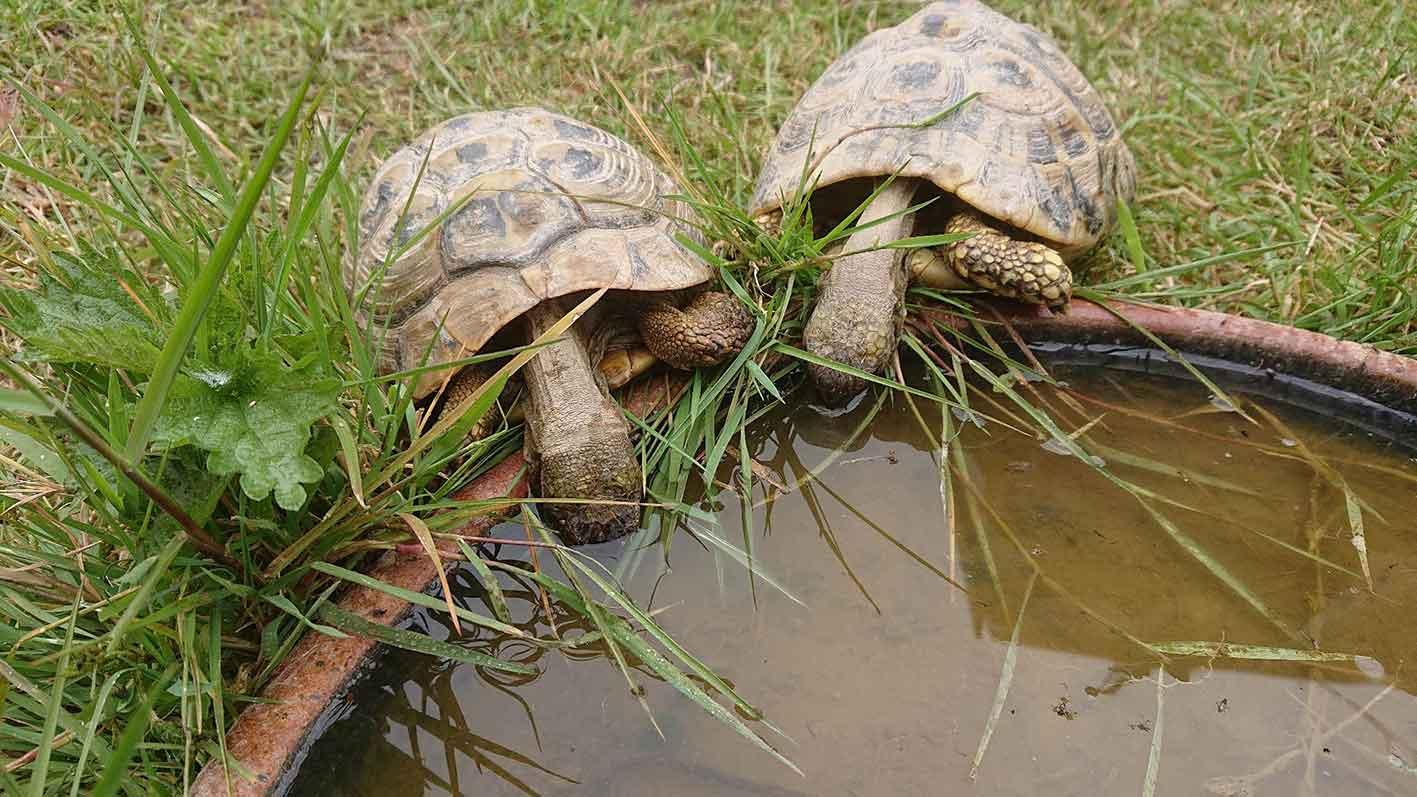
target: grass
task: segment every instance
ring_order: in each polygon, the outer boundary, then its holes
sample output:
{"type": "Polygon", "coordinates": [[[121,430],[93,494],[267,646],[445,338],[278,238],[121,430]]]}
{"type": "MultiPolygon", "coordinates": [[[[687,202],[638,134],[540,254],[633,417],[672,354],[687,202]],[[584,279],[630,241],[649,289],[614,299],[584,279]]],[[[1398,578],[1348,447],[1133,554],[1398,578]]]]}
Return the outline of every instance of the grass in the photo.
{"type": "MultiPolygon", "coordinates": [[[[179,791],[201,762],[222,752],[222,731],[302,633],[341,625],[327,599],[362,553],[448,530],[478,507],[454,507],[447,496],[517,444],[515,429],[468,447],[458,431],[487,407],[495,391],[465,401],[466,415],[419,431],[399,383],[374,380],[370,338],[358,328],[336,277],[360,191],[377,161],[427,126],[465,110],[540,103],[620,133],[680,172],[716,238],[735,240],[742,255],[723,269],[730,286],[759,305],[759,328],[742,358],[695,378],[676,407],[640,422],[649,498],[686,517],[694,478],[712,476],[746,446],[744,428],[794,385],[805,355],[792,345],[822,242],[791,223],[777,239],[757,235],[740,211],[774,129],[811,78],[868,29],[903,18],[908,8],[891,3],[398,2],[310,2],[291,12],[276,4],[152,4],[130,22],[118,3],[16,2],[0,10],[0,74],[24,93],[0,99],[0,254],[9,288],[32,288],[42,274],[85,312],[63,317],[74,336],[51,342],[50,364],[20,363],[62,407],[17,389],[3,392],[5,459],[0,693],[3,788],[32,793],[179,791]],[[315,429],[278,462],[221,460],[225,446],[191,408],[227,411],[280,396],[286,432],[315,429]],[[222,557],[183,544],[219,533],[222,557]],[[139,468],[151,485],[119,476],[139,468]],[[97,306],[115,326],[91,323],[97,306]]],[[[1394,1],[1344,13],[1258,1],[1232,12],[1150,3],[1128,4],[999,4],[999,8],[1052,32],[1111,102],[1139,159],[1140,189],[1129,227],[1093,255],[1086,280],[1112,292],[1275,319],[1405,353],[1417,352],[1414,107],[1417,97],[1411,61],[1417,26],[1394,1]]],[[[711,697],[717,692],[748,717],[758,713],[583,560],[557,549],[568,583],[516,572],[578,613],[633,684],[636,661],[762,746],[767,743],[711,697]]],[[[967,365],[929,325],[915,327],[907,349],[927,361],[936,387],[904,391],[919,401],[965,400],[967,365]]],[[[985,409],[1086,459],[1087,453],[1026,396],[998,381],[1009,402],[985,409]]],[[[34,310],[17,290],[7,294],[6,349],[44,332],[12,320],[34,310]]],[[[473,627],[505,634],[508,617],[458,614],[473,627]]],[[[1188,544],[1148,495],[1134,493],[1172,539],[1188,544]]],[[[495,667],[475,632],[456,656],[495,667]]],[[[715,542],[751,568],[751,539],[715,542]]],[[[1195,556],[1238,594],[1251,596],[1202,551],[1195,556]]],[[[734,485],[750,496],[754,474],[742,456],[734,485]]],[[[394,634],[385,641],[415,647],[427,643],[394,634]]]]}
{"type": "MultiPolygon", "coordinates": [[[[1139,160],[1140,186],[1135,209],[1141,262],[1119,237],[1094,258],[1088,280],[1096,283],[1156,270],[1156,278],[1128,285],[1138,295],[1278,320],[1411,353],[1417,304],[1408,286],[1417,272],[1412,251],[1417,115],[1411,44],[1417,25],[1399,0],[1357,5],[1341,14],[1332,5],[1248,2],[1233,11],[1193,5],[1058,2],[999,2],[996,6],[1053,34],[1110,101],[1139,160]],[[1162,268],[1287,241],[1298,246],[1174,274],[1162,268]]],[[[541,103],[641,141],[610,85],[618,84],[657,134],[668,137],[669,123],[660,110],[667,97],[683,116],[685,135],[733,195],[741,197],[776,126],[811,79],[866,30],[904,16],[908,4],[792,0],[769,3],[493,0],[475,5],[380,0],[376,2],[308,2],[293,14],[277,4],[152,4],[147,18],[154,48],[202,129],[213,131],[212,156],[228,167],[253,162],[320,40],[330,49],[319,83],[335,134],[354,131],[349,158],[356,187],[381,158],[430,124],[465,110],[541,103]]],[[[14,3],[0,33],[14,73],[86,132],[131,129],[140,73],[126,28],[103,5],[54,2],[14,3]]],[[[176,174],[199,167],[151,89],[144,106],[159,117],[137,127],[138,144],[176,174]]],[[[48,167],[65,167],[71,158],[41,120],[26,112],[15,123],[28,155],[48,167]]],[[[5,194],[52,223],[58,212],[32,183],[10,177],[5,194]]],[[[0,252],[26,248],[11,235],[0,252]]]]}

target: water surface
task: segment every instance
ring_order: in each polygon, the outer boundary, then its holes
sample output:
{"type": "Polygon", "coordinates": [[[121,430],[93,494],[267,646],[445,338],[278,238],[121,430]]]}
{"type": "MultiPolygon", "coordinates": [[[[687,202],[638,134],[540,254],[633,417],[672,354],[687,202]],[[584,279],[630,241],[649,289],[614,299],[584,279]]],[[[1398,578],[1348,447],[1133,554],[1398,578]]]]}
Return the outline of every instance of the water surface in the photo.
{"type": "MultiPolygon", "coordinates": [[[[939,406],[917,404],[930,434],[905,402],[887,403],[857,439],[847,443],[872,407],[829,418],[804,407],[763,423],[749,442],[758,475],[747,513],[735,493],[721,491],[710,504],[722,537],[740,546],[750,538],[756,567],[782,589],[759,580],[718,549],[678,533],[665,564],[662,548],[639,541],[596,550],[609,567],[626,567],[628,589],[670,633],[731,682],[793,741],[767,736],[806,773],[800,778],[661,683],[641,674],[661,739],[614,666],[597,651],[539,655],[540,677],[519,680],[399,652],[388,655],[332,720],[296,779],[293,794],[404,795],[1137,795],[1151,771],[1158,795],[1417,795],[1417,462],[1400,450],[1314,414],[1263,403],[1279,424],[1254,412],[1258,425],[1217,407],[1197,384],[1091,369],[1058,369],[1078,393],[1071,410],[1053,389],[1039,388],[1068,432],[1083,426],[1110,473],[1152,494],[1151,509],[1083,462],[997,424],[963,426],[951,458],[979,489],[971,493],[957,473],[942,491],[939,406]],[[1157,659],[1136,642],[1232,643],[1359,654],[1356,664],[1174,656],[1158,682],[1157,659]],[[1358,555],[1350,506],[1361,518],[1368,575],[1358,555]],[[1013,673],[991,726],[1002,674],[1013,673]]],[[[535,594],[509,594],[521,619],[537,612],[535,594]]],[[[459,598],[485,612],[472,577],[463,578],[459,598]]],[[[417,625],[446,637],[438,619],[421,614],[417,625]]]]}

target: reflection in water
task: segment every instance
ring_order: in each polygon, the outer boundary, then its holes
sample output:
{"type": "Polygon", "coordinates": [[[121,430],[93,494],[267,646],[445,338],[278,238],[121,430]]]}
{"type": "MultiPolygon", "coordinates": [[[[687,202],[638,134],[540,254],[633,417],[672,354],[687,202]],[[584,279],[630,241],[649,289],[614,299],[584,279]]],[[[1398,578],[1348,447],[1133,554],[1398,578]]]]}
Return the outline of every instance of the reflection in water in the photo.
{"type": "MultiPolygon", "coordinates": [[[[1417,465],[1407,456],[1291,411],[1252,424],[1212,406],[1198,388],[1155,378],[1129,377],[1124,388],[1103,371],[1060,372],[1077,391],[1071,403],[1050,390],[1042,394],[1069,432],[1081,427],[1110,472],[1136,486],[1129,494],[1074,457],[1053,453],[996,420],[981,429],[951,417],[950,490],[942,489],[939,407],[916,404],[930,437],[909,405],[887,403],[854,440],[872,405],[832,419],[803,410],[760,425],[749,445],[757,476],[747,505],[725,491],[705,503],[719,526],[695,520],[669,551],[639,539],[595,551],[666,629],[755,702],[793,741],[779,745],[807,774],[799,778],[641,670],[660,738],[602,649],[551,653],[503,641],[496,652],[538,664],[541,676],[519,679],[391,652],[317,741],[293,789],[296,794],[780,795],[1139,794],[1152,765],[1159,794],[1270,795],[1417,795],[1417,634],[1417,465]],[[1173,656],[1160,681],[1151,643],[1230,643],[1362,654],[1360,662],[1237,659],[1233,648],[1207,656],[1173,656]],[[710,539],[752,549],[755,579],[710,539]]],[[[537,592],[508,578],[503,584],[514,612],[548,636],[537,592]]],[[[455,590],[469,608],[485,612],[474,578],[463,576],[455,590]]],[[[446,637],[433,616],[417,620],[446,637]]]]}

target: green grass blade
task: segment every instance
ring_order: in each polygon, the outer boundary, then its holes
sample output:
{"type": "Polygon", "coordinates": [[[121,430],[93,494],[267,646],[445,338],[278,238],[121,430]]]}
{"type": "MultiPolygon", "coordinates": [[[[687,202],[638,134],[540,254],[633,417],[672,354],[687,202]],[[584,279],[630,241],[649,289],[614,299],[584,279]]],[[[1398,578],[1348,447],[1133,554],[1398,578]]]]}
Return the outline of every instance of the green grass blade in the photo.
{"type": "Polygon", "coordinates": [[[106,649],[109,656],[113,655],[118,649],[129,627],[134,621],[141,610],[146,606],[186,541],[185,537],[173,536],[163,548],[145,574],[139,590],[130,601],[109,633],[109,641],[106,649]]]}
{"type": "Polygon", "coordinates": [[[116,672],[109,675],[100,688],[92,706],[92,712],[81,741],[80,753],[73,770],[73,779],[70,791],[70,797],[79,797],[81,785],[84,779],[85,766],[94,746],[95,737],[101,725],[99,719],[105,716],[105,712],[110,697],[121,673],[116,672]]]}
{"type": "Polygon", "coordinates": [[[297,119],[314,76],[312,69],[300,84],[293,99],[278,124],[274,136],[267,145],[252,175],[241,191],[232,213],[214,247],[209,258],[183,303],[163,348],[156,368],[136,407],[126,446],[126,458],[134,462],[139,461],[181,365],[197,334],[199,326],[219,289],[227,268],[234,256],[257,205],[260,201],[297,119]]]}
{"type": "Polygon", "coordinates": [[[215,184],[227,203],[233,202],[236,193],[232,183],[209,146],[206,136],[198,126],[175,90],[167,80],[147,45],[135,20],[125,12],[124,19],[136,43],[134,48],[146,64],[150,77],[158,86],[164,98],[166,106],[181,127],[188,143],[197,154],[199,162],[210,180],[215,184]]]}
{"type": "Polygon", "coordinates": [[[44,723],[32,770],[29,793],[33,797],[43,797],[49,773],[51,755],[64,700],[64,690],[67,684],[70,648],[78,618],[79,596],[77,592],[72,603],[61,656],[55,670],[54,679],[49,689],[48,702],[44,723]]]}
{"type": "Polygon", "coordinates": [[[1136,274],[1142,274],[1147,271],[1146,258],[1134,218],[1129,205],[1126,201],[1119,198],[1117,203],[1118,215],[1118,226],[1123,236],[1127,251],[1136,274]]]}
{"type": "Polygon", "coordinates": [[[271,303],[262,332],[263,339],[269,341],[297,249],[323,205],[324,198],[335,178],[339,176],[346,151],[357,127],[355,126],[342,138],[328,160],[310,193],[306,198],[293,226],[287,233],[286,244],[271,292],[271,303]]]}
{"type": "Polygon", "coordinates": [[[104,768],[91,794],[95,797],[111,797],[122,787],[129,776],[128,767],[129,761],[144,738],[152,712],[152,708],[157,699],[167,688],[177,673],[178,663],[174,661],[168,665],[161,675],[154,680],[138,706],[132,713],[111,755],[107,757],[104,768]]]}

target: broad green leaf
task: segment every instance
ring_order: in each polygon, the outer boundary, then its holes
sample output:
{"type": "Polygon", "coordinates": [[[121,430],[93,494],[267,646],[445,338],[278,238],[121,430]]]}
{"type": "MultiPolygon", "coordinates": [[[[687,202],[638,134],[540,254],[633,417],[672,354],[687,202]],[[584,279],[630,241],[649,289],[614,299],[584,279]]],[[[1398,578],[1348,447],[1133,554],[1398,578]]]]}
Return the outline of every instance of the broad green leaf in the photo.
{"type": "Polygon", "coordinates": [[[341,381],[285,370],[273,356],[253,355],[233,369],[204,369],[176,381],[152,435],[153,443],[169,446],[192,445],[209,452],[206,466],[215,475],[239,474],[242,490],[252,500],[263,500],[274,492],[276,502],[284,509],[296,510],[306,501],[305,485],[319,480],[324,473],[317,462],[306,453],[313,424],[336,409],[341,381]]]}
{"type": "Polygon", "coordinates": [[[72,475],[70,470],[58,454],[29,435],[11,428],[4,423],[0,423],[0,443],[13,447],[20,455],[21,460],[47,475],[60,485],[69,483],[72,475]]]}
{"type": "Polygon", "coordinates": [[[154,368],[161,346],[161,336],[144,312],[121,287],[113,274],[103,278],[99,266],[87,266],[56,252],[53,262],[63,270],[62,278],[41,272],[38,289],[26,291],[8,288],[0,289],[0,299],[10,311],[11,317],[3,323],[25,341],[27,356],[59,363],[88,363],[147,374],[154,368]]]}
{"type": "Polygon", "coordinates": [[[45,403],[27,391],[4,388],[0,390],[0,411],[21,415],[53,416],[53,412],[45,403]]]}

